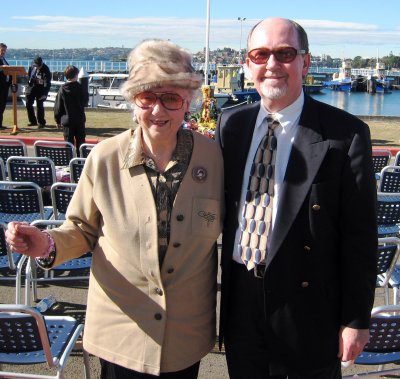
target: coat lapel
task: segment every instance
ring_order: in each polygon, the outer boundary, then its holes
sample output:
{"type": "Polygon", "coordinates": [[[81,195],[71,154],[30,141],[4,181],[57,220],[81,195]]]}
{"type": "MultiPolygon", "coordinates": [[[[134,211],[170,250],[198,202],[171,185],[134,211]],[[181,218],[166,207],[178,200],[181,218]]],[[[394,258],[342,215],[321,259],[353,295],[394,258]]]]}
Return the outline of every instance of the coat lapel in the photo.
{"type": "Polygon", "coordinates": [[[232,194],[232,198],[239,202],[241,190],[243,180],[248,180],[243,177],[245,169],[246,161],[253,134],[256,120],[258,114],[260,103],[259,102],[251,104],[249,112],[240,112],[240,118],[236,120],[229,132],[229,140],[226,141],[225,145],[229,150],[229,152],[225,152],[225,159],[230,159],[225,165],[225,176],[226,186],[232,194]]]}
{"type": "Polygon", "coordinates": [[[267,267],[273,259],[287,235],[301,207],[322,162],[329,148],[329,141],[323,139],[319,126],[318,113],[316,107],[306,98],[305,103],[295,139],[290,155],[283,185],[282,186],[279,201],[279,208],[277,213],[273,232],[271,236],[270,247],[269,253],[267,259],[267,267]]]}

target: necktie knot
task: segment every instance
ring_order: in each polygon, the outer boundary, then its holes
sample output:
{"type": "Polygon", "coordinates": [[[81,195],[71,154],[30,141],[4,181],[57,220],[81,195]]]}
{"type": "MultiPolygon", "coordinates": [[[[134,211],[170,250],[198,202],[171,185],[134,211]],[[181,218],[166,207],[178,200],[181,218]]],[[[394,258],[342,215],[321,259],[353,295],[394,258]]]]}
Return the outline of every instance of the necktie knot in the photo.
{"type": "Polygon", "coordinates": [[[270,115],[266,116],[266,120],[269,128],[273,129],[280,125],[280,124],[276,116],[272,114],[268,114],[270,115]]]}

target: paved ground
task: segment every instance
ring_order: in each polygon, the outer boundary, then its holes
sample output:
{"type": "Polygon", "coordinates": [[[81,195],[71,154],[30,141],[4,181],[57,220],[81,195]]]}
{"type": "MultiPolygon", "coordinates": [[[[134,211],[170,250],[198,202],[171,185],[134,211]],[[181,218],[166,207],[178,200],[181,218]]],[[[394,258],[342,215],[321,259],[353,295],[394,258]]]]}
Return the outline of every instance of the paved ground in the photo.
{"type": "MultiPolygon", "coordinates": [[[[87,281],[81,279],[80,281],[66,282],[41,283],[38,287],[38,297],[42,298],[52,294],[56,296],[58,303],[48,314],[67,314],[75,317],[84,323],[85,315],[87,288],[87,281]]],[[[199,379],[227,379],[228,377],[224,353],[215,348],[201,362],[199,379]]],[[[71,354],[66,369],[66,377],[70,379],[79,379],[83,378],[83,365],[82,354],[79,348],[71,354]]],[[[14,303],[15,294],[13,282],[0,281],[0,303],[14,303]]],[[[90,367],[92,378],[99,378],[99,363],[96,357],[90,356],[90,367]]],[[[364,367],[358,366],[353,366],[352,368],[343,370],[343,375],[358,374],[366,371],[364,367]]],[[[43,364],[33,369],[37,373],[52,373],[55,371],[47,369],[43,364]]],[[[383,304],[383,297],[376,296],[375,306],[383,304]]],[[[31,370],[33,366],[22,367],[23,371],[31,370]]],[[[390,378],[400,378],[400,373],[398,374],[392,374],[390,378]]],[[[394,365],[386,365],[386,369],[398,367],[394,365]]],[[[218,295],[218,307],[217,312],[219,309],[219,292],[218,295]]],[[[2,369],[8,369],[4,365],[2,369]]],[[[324,343],[322,338],[321,343],[324,343]]]]}

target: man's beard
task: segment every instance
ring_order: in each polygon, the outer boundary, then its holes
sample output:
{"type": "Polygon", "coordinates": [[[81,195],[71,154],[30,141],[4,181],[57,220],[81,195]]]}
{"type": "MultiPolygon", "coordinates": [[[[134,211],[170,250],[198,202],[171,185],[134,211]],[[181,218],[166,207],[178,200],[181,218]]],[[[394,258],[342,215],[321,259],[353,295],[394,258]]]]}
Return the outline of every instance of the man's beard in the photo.
{"type": "Polygon", "coordinates": [[[275,87],[267,86],[266,87],[265,82],[261,84],[260,89],[262,93],[262,96],[270,100],[274,100],[283,98],[287,93],[287,89],[288,87],[286,81],[285,84],[281,87],[275,87]]]}

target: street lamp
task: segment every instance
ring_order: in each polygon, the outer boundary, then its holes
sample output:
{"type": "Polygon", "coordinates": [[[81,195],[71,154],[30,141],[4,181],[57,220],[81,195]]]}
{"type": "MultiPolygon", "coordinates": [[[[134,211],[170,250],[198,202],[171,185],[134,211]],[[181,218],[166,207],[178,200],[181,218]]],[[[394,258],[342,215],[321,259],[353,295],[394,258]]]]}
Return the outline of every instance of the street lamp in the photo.
{"type": "Polygon", "coordinates": [[[240,41],[239,56],[239,60],[241,57],[241,50],[242,34],[242,24],[244,20],[245,22],[246,18],[244,17],[243,19],[242,17],[238,17],[238,21],[240,21],[240,27],[241,25],[240,32],[240,41]]]}

